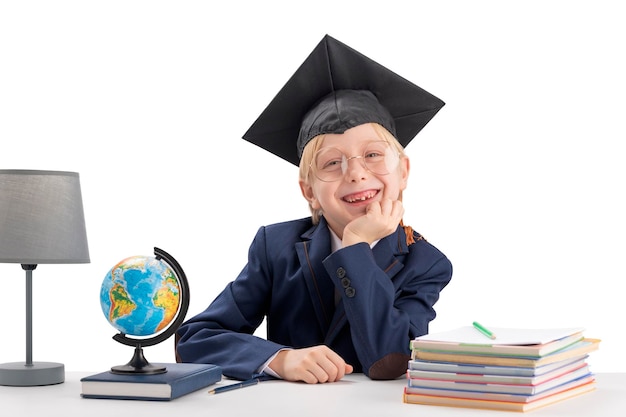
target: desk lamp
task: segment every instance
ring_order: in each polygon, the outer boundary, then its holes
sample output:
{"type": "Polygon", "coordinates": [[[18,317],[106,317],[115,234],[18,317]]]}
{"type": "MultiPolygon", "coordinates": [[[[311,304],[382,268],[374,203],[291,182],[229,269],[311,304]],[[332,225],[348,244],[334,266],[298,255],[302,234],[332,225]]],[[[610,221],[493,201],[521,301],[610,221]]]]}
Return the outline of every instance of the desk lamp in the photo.
{"type": "Polygon", "coordinates": [[[83,210],[81,191],[78,173],[58,171],[16,170],[0,170],[0,263],[19,263],[26,274],[26,361],[0,364],[0,385],[27,386],[50,385],[65,382],[64,364],[51,362],[32,362],[32,273],[38,264],[90,263],[83,210]]]}

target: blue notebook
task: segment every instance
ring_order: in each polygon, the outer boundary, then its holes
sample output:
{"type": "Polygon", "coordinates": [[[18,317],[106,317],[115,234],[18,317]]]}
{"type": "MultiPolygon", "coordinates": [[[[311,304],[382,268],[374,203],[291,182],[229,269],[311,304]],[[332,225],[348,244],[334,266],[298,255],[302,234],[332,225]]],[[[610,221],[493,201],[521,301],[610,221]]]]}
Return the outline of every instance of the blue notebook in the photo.
{"type": "Polygon", "coordinates": [[[158,364],[154,365],[167,367],[167,372],[153,375],[125,375],[115,374],[109,371],[88,376],[81,379],[82,389],[81,396],[85,398],[141,400],[168,401],[209,386],[221,380],[222,376],[221,367],[209,364],[175,363],[158,364]]]}

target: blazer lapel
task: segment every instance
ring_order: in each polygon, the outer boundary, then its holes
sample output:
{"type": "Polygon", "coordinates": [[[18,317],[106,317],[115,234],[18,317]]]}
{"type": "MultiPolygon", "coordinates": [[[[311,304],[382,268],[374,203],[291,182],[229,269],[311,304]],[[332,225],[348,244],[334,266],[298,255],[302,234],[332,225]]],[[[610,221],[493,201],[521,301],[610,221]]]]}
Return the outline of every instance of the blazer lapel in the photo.
{"type": "Polygon", "coordinates": [[[334,297],[335,289],[334,285],[328,276],[321,261],[330,254],[331,246],[329,232],[324,219],[322,218],[319,224],[302,235],[303,241],[296,243],[296,249],[304,278],[316,317],[323,334],[327,334],[335,309],[334,297]]]}

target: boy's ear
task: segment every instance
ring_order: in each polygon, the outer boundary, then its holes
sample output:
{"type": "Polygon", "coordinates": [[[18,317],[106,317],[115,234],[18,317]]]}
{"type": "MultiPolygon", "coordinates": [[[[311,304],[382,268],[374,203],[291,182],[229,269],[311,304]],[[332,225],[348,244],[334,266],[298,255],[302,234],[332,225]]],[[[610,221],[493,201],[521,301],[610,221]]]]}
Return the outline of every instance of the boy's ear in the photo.
{"type": "Polygon", "coordinates": [[[313,190],[313,187],[308,183],[304,181],[299,181],[300,186],[302,194],[307,201],[312,209],[317,210],[321,208],[313,190]]]}
{"type": "Polygon", "coordinates": [[[400,159],[400,170],[401,186],[401,190],[405,190],[407,186],[410,169],[410,162],[409,158],[405,156],[400,159]]]}

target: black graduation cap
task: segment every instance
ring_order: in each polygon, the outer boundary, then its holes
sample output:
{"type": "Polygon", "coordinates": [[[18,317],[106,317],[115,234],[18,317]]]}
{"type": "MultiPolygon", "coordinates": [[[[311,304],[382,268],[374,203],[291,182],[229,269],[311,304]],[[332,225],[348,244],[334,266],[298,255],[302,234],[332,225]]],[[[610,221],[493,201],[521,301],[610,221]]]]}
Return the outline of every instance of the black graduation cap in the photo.
{"type": "Polygon", "coordinates": [[[421,88],[330,36],[326,35],[283,87],[263,112],[243,136],[244,139],[257,145],[297,166],[305,145],[316,135],[324,133],[342,133],[346,130],[364,123],[375,122],[384,125],[405,147],[443,106],[444,102],[421,88]]]}

